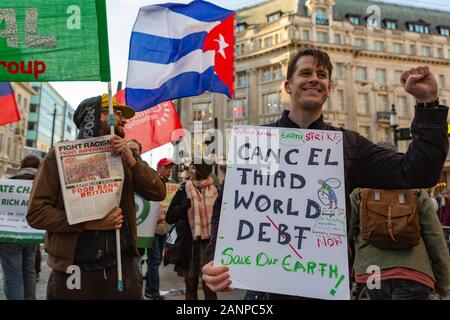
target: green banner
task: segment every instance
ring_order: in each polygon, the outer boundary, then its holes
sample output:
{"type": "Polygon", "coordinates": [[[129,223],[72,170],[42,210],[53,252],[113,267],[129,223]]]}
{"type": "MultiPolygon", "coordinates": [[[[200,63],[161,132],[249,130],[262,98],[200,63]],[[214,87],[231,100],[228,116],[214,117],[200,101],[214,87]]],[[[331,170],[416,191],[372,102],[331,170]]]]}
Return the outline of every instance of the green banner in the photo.
{"type": "Polygon", "coordinates": [[[107,28],[106,7],[105,0],[0,0],[0,81],[25,82],[68,81],[110,81],[110,71],[107,28]]]}

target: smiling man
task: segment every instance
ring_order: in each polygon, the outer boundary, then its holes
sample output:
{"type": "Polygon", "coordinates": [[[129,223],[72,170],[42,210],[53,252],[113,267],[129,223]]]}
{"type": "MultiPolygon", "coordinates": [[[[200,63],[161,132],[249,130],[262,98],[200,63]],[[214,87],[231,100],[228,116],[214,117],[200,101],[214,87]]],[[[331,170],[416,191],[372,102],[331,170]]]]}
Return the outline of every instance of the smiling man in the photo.
{"type": "MultiPolygon", "coordinates": [[[[414,96],[416,100],[415,115],[411,128],[413,140],[405,155],[377,146],[356,132],[331,126],[323,121],[322,108],[331,93],[332,64],[326,52],[312,48],[306,48],[299,51],[289,62],[284,89],[290,96],[290,110],[285,110],[280,120],[268,126],[338,131],[343,131],[344,162],[347,212],[347,218],[350,213],[349,195],[354,188],[361,187],[384,189],[407,189],[432,187],[437,183],[445,161],[448,149],[447,124],[448,107],[440,105],[437,95],[438,87],[435,77],[427,67],[414,68],[404,72],[401,77],[401,83],[405,91],[414,96]]],[[[211,224],[211,240],[207,250],[207,261],[212,261],[203,267],[203,280],[215,292],[231,290],[228,268],[224,266],[213,266],[212,262],[216,243],[223,191],[222,190],[215,204],[211,224]]],[[[284,299],[293,297],[270,293],[270,299],[284,299]]],[[[248,295],[254,297],[259,294],[248,295]]]]}

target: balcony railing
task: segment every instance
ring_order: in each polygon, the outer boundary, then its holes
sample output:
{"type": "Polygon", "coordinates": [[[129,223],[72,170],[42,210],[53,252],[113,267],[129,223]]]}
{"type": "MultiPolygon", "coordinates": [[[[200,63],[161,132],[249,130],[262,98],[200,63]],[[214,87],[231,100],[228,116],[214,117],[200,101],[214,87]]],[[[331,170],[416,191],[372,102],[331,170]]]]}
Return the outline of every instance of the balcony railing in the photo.
{"type": "Polygon", "coordinates": [[[377,120],[384,120],[382,121],[386,120],[389,121],[390,119],[390,112],[388,111],[378,111],[377,114],[377,120]]]}

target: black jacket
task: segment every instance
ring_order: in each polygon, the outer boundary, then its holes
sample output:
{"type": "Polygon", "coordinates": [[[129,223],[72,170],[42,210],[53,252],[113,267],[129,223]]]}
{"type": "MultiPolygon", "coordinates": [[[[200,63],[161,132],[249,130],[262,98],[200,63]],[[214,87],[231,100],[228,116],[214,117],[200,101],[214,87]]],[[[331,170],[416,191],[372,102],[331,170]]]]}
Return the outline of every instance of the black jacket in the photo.
{"type": "MultiPolygon", "coordinates": [[[[347,225],[350,220],[350,204],[349,195],[355,187],[366,187],[382,189],[399,189],[426,188],[434,186],[438,181],[448,152],[449,142],[447,135],[447,121],[448,107],[442,106],[438,108],[428,109],[416,107],[415,114],[411,129],[413,139],[406,154],[398,153],[378,146],[354,131],[334,127],[324,122],[322,115],[307,128],[309,129],[343,131],[344,166],[345,176],[347,225]]],[[[222,187],[215,203],[211,223],[211,239],[206,252],[207,261],[213,261],[222,201],[223,189],[222,187]]],[[[285,110],[278,121],[266,126],[275,127],[301,128],[288,117],[289,111],[285,110]]]]}

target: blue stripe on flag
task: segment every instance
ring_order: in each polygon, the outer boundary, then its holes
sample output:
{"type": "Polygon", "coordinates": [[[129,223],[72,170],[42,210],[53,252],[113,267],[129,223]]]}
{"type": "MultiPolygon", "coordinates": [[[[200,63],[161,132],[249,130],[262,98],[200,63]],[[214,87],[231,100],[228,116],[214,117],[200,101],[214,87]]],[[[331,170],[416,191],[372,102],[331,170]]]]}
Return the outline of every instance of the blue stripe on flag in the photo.
{"type": "Polygon", "coordinates": [[[192,51],[203,48],[204,40],[207,34],[206,32],[193,33],[181,39],[173,39],[146,34],[139,32],[132,32],[130,44],[130,49],[129,60],[139,61],[163,64],[173,63],[192,51]]]}
{"type": "Polygon", "coordinates": [[[12,88],[9,82],[0,82],[0,97],[8,95],[13,94],[12,88]]]}
{"type": "Polygon", "coordinates": [[[210,67],[202,73],[190,72],[184,73],[177,76],[164,83],[161,87],[153,90],[126,88],[126,98],[127,104],[133,106],[136,112],[140,112],[158,104],[172,99],[175,91],[177,98],[200,95],[206,90],[223,93],[230,97],[230,92],[226,86],[214,73],[214,67],[210,67]]]}
{"type": "Polygon", "coordinates": [[[196,0],[188,4],[170,3],[158,4],[158,6],[166,7],[175,12],[191,17],[200,21],[210,22],[213,21],[223,21],[235,12],[222,8],[211,3],[200,0],[196,0]]]}

